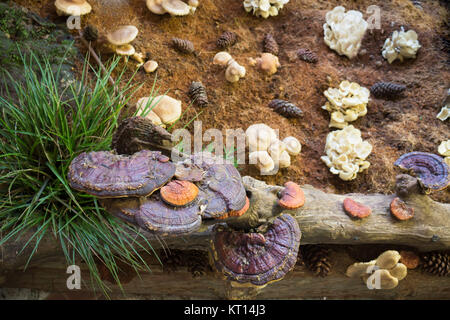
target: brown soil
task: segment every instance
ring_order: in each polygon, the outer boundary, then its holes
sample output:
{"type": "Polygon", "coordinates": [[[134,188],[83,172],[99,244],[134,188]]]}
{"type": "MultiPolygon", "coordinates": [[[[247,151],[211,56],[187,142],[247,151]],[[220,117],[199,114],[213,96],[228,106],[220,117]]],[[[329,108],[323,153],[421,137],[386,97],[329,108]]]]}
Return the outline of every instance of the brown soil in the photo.
{"type": "MultiPolygon", "coordinates": [[[[450,81],[448,46],[448,7],[436,1],[422,1],[423,11],[415,7],[407,0],[377,1],[371,0],[351,1],[291,0],[277,16],[265,20],[246,13],[240,0],[201,0],[195,15],[184,17],[157,16],[148,11],[143,0],[90,0],[94,12],[82,18],[82,25],[94,24],[102,34],[124,24],[133,24],[141,30],[134,44],[138,51],[148,54],[159,63],[157,84],[161,93],[170,90],[169,94],[183,101],[183,107],[187,108],[190,102],[187,92],[191,81],[201,81],[206,87],[211,106],[202,110],[192,105],[175,127],[182,127],[201,111],[198,119],[203,121],[203,131],[209,128],[228,129],[246,128],[251,124],[263,122],[280,131],[281,138],[291,135],[297,137],[303,145],[303,150],[290,167],[273,176],[257,176],[258,171],[250,166],[240,168],[243,175],[249,174],[273,184],[281,184],[289,180],[310,184],[330,192],[371,192],[392,193],[397,172],[392,163],[403,153],[413,151],[437,152],[438,143],[450,138],[449,123],[436,119],[450,81]],[[406,84],[406,96],[393,102],[370,98],[367,115],[353,123],[374,148],[368,159],[372,166],[352,182],[344,182],[332,174],[321,160],[327,135],[330,131],[328,113],[320,108],[326,101],[322,91],[346,79],[368,87],[380,80],[406,84]],[[366,33],[359,56],[351,61],[329,49],[323,41],[323,27],[325,13],[338,5],[366,12],[367,7],[375,4],[380,7],[382,29],[366,33]],[[416,59],[388,64],[380,54],[385,38],[402,25],[417,32],[422,46],[416,59]],[[212,65],[213,57],[218,50],[215,43],[222,31],[232,31],[238,34],[240,40],[228,50],[234,58],[247,69],[247,75],[236,84],[229,84],[224,77],[224,71],[212,65]],[[270,77],[265,76],[247,62],[249,57],[257,58],[262,51],[262,39],[268,31],[273,34],[280,47],[279,57],[282,66],[276,74],[270,77]],[[267,107],[268,101],[277,97],[291,101],[303,109],[304,117],[299,120],[288,120],[267,107]],[[198,56],[181,54],[169,46],[172,37],[188,39],[194,43],[198,56]],[[318,54],[318,64],[309,64],[295,58],[294,51],[300,48],[309,48],[318,54]]],[[[63,21],[55,15],[54,0],[20,0],[16,2],[54,20],[63,21]]],[[[146,83],[134,98],[149,95],[156,75],[137,72],[136,81],[146,83]]],[[[450,203],[450,190],[435,193],[434,198],[450,203]]],[[[130,76],[135,62],[130,61],[130,76]]]]}

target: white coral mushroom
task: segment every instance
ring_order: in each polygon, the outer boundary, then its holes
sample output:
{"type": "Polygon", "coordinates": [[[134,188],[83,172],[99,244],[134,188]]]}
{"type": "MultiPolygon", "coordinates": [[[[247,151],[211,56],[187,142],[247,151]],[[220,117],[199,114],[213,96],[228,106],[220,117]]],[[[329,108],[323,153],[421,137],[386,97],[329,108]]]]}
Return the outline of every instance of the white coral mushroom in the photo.
{"type": "Polygon", "coordinates": [[[418,40],[417,34],[414,30],[410,30],[405,32],[402,26],[400,31],[394,31],[391,38],[387,38],[383,46],[382,51],[382,56],[391,64],[394,60],[399,59],[402,63],[405,58],[415,58],[418,50],[421,46],[418,40]]]}
{"type": "Polygon", "coordinates": [[[327,12],[326,17],[326,22],[323,26],[325,43],[333,50],[335,50],[338,54],[347,56],[350,59],[354,58],[358,53],[363,38],[369,24],[364,20],[361,12],[353,10],[345,12],[345,8],[341,6],[337,6],[331,11],[327,12]]]}

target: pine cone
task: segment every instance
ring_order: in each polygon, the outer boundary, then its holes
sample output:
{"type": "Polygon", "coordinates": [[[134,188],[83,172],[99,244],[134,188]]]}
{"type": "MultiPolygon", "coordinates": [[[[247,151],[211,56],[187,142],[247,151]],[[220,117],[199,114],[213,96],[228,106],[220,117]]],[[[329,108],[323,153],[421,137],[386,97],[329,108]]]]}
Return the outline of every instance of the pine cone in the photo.
{"type": "Polygon", "coordinates": [[[208,104],[208,100],[205,87],[204,87],[202,83],[200,82],[193,81],[191,84],[188,92],[190,97],[198,106],[202,107],[206,107],[208,104]]]}
{"type": "Polygon", "coordinates": [[[436,251],[432,252],[428,252],[421,255],[421,267],[423,271],[436,275],[441,276],[446,276],[450,274],[450,252],[441,252],[436,251]]]}
{"type": "Polygon", "coordinates": [[[299,118],[303,116],[303,111],[293,104],[287,101],[279,99],[274,99],[269,103],[269,107],[274,109],[274,111],[278,113],[287,118],[299,118]]]}
{"type": "Polygon", "coordinates": [[[316,63],[318,60],[318,58],[316,54],[308,49],[306,49],[302,48],[297,51],[297,54],[299,58],[309,63],[316,63]]]}
{"type": "Polygon", "coordinates": [[[191,41],[178,38],[172,38],[172,44],[174,48],[181,52],[186,53],[192,53],[195,51],[193,43],[191,41]]]}
{"type": "Polygon", "coordinates": [[[309,270],[313,272],[315,276],[326,277],[331,270],[332,266],[330,259],[330,250],[321,246],[315,245],[305,245],[300,247],[302,257],[305,265],[309,270]]]}
{"type": "Polygon", "coordinates": [[[85,40],[93,42],[97,40],[98,38],[98,31],[96,27],[90,24],[84,28],[83,33],[83,37],[85,40]]]}
{"type": "Polygon", "coordinates": [[[406,89],[406,86],[398,84],[387,82],[377,82],[372,86],[370,90],[373,95],[378,98],[391,99],[395,98],[400,96],[402,92],[406,89]]]}
{"type": "Polygon", "coordinates": [[[237,42],[237,37],[235,33],[228,31],[226,31],[219,37],[217,41],[217,45],[219,48],[224,49],[229,47],[233,45],[237,42]]]}
{"type": "Polygon", "coordinates": [[[263,42],[264,52],[273,54],[273,55],[277,56],[279,52],[279,48],[277,43],[274,38],[271,34],[267,34],[264,39],[263,42]]]}

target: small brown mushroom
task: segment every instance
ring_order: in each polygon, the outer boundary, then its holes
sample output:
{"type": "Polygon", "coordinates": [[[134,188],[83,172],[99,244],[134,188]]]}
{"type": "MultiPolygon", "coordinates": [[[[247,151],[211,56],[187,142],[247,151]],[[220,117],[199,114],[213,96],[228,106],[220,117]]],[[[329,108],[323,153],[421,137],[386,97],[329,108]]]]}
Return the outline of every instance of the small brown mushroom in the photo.
{"type": "Polygon", "coordinates": [[[160,191],[161,197],[166,203],[176,206],[185,206],[189,204],[196,199],[197,195],[198,195],[199,191],[198,187],[194,184],[188,181],[180,180],[173,180],[163,187],[162,187],[160,191]]]}
{"type": "Polygon", "coordinates": [[[406,251],[402,250],[404,251],[400,251],[400,257],[401,255],[400,262],[403,264],[409,269],[413,269],[417,268],[420,262],[420,260],[419,256],[415,253],[411,251],[406,251]]]}
{"type": "Polygon", "coordinates": [[[280,193],[281,197],[278,202],[281,207],[288,209],[294,209],[302,207],[305,203],[305,197],[304,193],[298,184],[291,181],[284,183],[284,189],[280,193]]]}
{"type": "Polygon", "coordinates": [[[414,208],[408,207],[405,202],[400,199],[401,198],[395,197],[392,201],[390,205],[390,210],[392,214],[393,215],[398,219],[403,221],[404,220],[408,220],[414,217],[414,208]]]}
{"type": "Polygon", "coordinates": [[[382,269],[391,269],[395,267],[401,258],[400,253],[394,250],[388,250],[379,255],[379,256],[376,260],[376,265],[382,269]]]}
{"type": "Polygon", "coordinates": [[[364,205],[349,198],[345,198],[343,204],[345,212],[349,214],[351,217],[356,218],[364,218],[370,215],[371,213],[371,208],[364,205]]]}
{"type": "Polygon", "coordinates": [[[277,72],[277,68],[281,66],[280,65],[278,57],[270,53],[263,53],[260,58],[257,58],[256,61],[258,66],[261,70],[262,71],[268,75],[271,75],[277,72]]]}

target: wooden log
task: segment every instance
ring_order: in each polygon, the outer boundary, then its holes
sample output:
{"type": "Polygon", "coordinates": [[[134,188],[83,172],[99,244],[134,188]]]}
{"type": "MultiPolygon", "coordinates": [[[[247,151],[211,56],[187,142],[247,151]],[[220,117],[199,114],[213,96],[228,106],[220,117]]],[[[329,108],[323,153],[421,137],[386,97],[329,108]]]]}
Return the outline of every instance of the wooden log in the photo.
{"type": "MultiPolygon", "coordinates": [[[[282,280],[269,285],[260,291],[256,298],[261,299],[448,299],[450,295],[450,277],[439,277],[425,274],[418,270],[408,270],[408,275],[399,284],[396,288],[389,290],[368,289],[361,279],[348,278],[345,274],[347,267],[356,261],[348,255],[344,247],[332,248],[331,260],[334,261],[332,270],[326,278],[317,277],[303,265],[297,264],[293,270],[282,280]]],[[[139,277],[134,277],[131,281],[123,285],[124,294],[118,286],[107,283],[110,289],[109,297],[113,299],[224,299],[228,298],[227,283],[216,273],[209,271],[202,276],[195,278],[184,266],[180,266],[176,271],[168,273],[155,260],[149,262],[152,272],[142,272],[139,277]]],[[[45,263],[35,264],[25,271],[12,271],[0,277],[0,287],[7,288],[25,288],[44,291],[51,294],[45,296],[50,299],[61,299],[76,298],[89,299],[94,298],[99,299],[106,298],[92,287],[86,266],[81,263],[81,290],[67,290],[66,281],[69,276],[66,272],[67,264],[63,258],[54,257],[53,259],[48,259],[45,263]]]]}
{"type": "MultiPolygon", "coordinates": [[[[326,193],[306,184],[303,188],[306,198],[306,203],[303,207],[296,210],[286,210],[285,212],[293,215],[297,220],[302,231],[302,237],[301,244],[344,244],[349,245],[372,244],[382,244],[405,245],[416,248],[422,251],[443,250],[450,248],[450,204],[441,203],[434,201],[427,196],[419,193],[413,193],[403,198],[408,206],[414,207],[415,215],[413,219],[405,221],[397,221],[390,213],[390,203],[396,195],[369,194],[370,195],[356,194],[339,195],[326,193]],[[343,201],[347,196],[372,208],[372,214],[368,217],[361,220],[353,220],[343,211],[343,201]]],[[[277,192],[283,188],[279,186],[271,186],[259,180],[247,176],[242,179],[246,188],[256,198],[254,204],[262,214],[270,215],[274,213],[280,213],[281,209],[277,204],[277,192]]],[[[26,262],[33,246],[33,241],[22,254],[17,255],[29,238],[25,235],[19,239],[9,241],[0,248],[0,268],[13,269],[23,266],[26,262]]],[[[186,236],[174,238],[166,237],[163,240],[164,245],[176,249],[194,249],[207,250],[209,246],[211,225],[203,230],[186,236]]],[[[59,242],[49,236],[43,240],[35,254],[35,261],[57,255],[60,251],[59,242]]],[[[143,230],[138,231],[145,234],[155,248],[160,248],[163,244],[153,236],[143,230]]]]}

